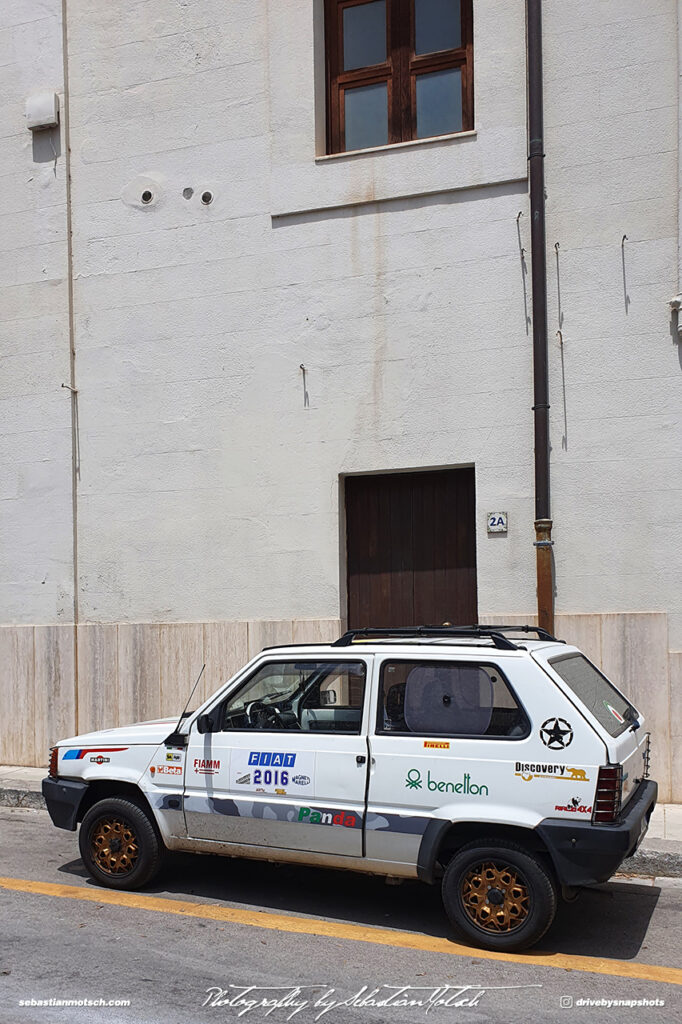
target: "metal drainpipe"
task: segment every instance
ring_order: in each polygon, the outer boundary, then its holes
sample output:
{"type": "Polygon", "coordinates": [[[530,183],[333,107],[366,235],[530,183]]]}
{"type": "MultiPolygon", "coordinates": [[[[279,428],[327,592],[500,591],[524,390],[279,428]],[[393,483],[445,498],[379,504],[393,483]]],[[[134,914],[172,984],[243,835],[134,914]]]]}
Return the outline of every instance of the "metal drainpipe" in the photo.
{"type": "Polygon", "coordinates": [[[543,111],[543,82],[541,0],[527,0],[527,38],[529,137],[529,164],[531,224],[533,347],[535,469],[535,516],[538,625],[554,633],[554,591],[550,499],[549,389],[548,380],[547,303],[544,162],[543,111]]]}

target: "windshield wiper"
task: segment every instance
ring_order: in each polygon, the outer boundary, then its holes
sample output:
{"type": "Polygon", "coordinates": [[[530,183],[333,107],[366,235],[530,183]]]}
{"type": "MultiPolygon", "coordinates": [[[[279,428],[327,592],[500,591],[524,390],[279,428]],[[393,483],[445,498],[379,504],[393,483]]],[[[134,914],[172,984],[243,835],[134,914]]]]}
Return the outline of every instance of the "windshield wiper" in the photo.
{"type": "Polygon", "coordinates": [[[635,731],[640,727],[640,723],[637,714],[632,706],[628,705],[623,712],[623,718],[630,723],[630,730],[635,731]]]}

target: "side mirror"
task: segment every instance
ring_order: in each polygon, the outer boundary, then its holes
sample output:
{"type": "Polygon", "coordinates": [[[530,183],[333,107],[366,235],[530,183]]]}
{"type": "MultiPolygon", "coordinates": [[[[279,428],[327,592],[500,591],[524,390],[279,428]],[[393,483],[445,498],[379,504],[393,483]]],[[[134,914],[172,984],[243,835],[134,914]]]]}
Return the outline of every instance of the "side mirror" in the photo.
{"type": "Polygon", "coordinates": [[[206,713],[199,716],[197,720],[197,729],[200,734],[210,733],[211,732],[216,731],[214,719],[210,713],[206,713]]]}
{"type": "Polygon", "coordinates": [[[332,689],[320,691],[320,700],[321,706],[327,706],[337,704],[337,695],[336,691],[332,689]]]}

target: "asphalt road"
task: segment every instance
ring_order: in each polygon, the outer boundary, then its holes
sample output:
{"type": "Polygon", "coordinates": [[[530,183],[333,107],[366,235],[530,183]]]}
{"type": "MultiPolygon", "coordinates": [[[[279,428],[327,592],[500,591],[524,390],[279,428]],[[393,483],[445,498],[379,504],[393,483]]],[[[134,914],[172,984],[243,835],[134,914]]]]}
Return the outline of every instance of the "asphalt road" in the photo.
{"type": "Polygon", "coordinates": [[[574,904],[561,905],[555,924],[540,945],[528,953],[499,957],[457,944],[441,907],[438,889],[412,882],[390,887],[381,879],[346,873],[210,857],[173,857],[156,883],[140,894],[118,894],[90,883],[78,857],[76,834],[54,829],[46,812],[0,807],[0,1022],[4,1024],[105,1021],[114,1024],[202,1024],[206,1021],[324,1021],[333,1024],[411,1024],[415,1022],[536,1022],[581,1020],[600,1022],[682,1021],[682,884],[676,879],[653,885],[617,881],[583,893],[574,904]],[[130,1007],[22,1006],[20,1000],[130,1000],[130,1007]],[[579,1000],[658,1000],[659,1005],[584,1005],[579,1000]]]}

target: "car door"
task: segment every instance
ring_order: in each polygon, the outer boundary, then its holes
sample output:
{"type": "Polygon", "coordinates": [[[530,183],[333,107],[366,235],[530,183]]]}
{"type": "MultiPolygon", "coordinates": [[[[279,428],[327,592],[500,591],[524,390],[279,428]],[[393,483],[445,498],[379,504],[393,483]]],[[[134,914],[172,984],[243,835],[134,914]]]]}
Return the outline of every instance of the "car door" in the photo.
{"type": "Polygon", "coordinates": [[[372,656],[339,657],[280,655],[263,658],[250,675],[210,709],[218,730],[200,734],[194,722],[189,735],[185,777],[184,810],[188,836],[229,843],[361,856],[367,774],[367,696],[372,656]]]}
{"type": "Polygon", "coordinates": [[[507,821],[505,804],[519,749],[524,749],[530,732],[530,722],[499,665],[485,657],[446,655],[424,657],[386,654],[376,657],[378,700],[370,729],[371,765],[366,826],[366,856],[384,862],[416,865],[423,833],[442,807],[451,820],[507,821]]]}

